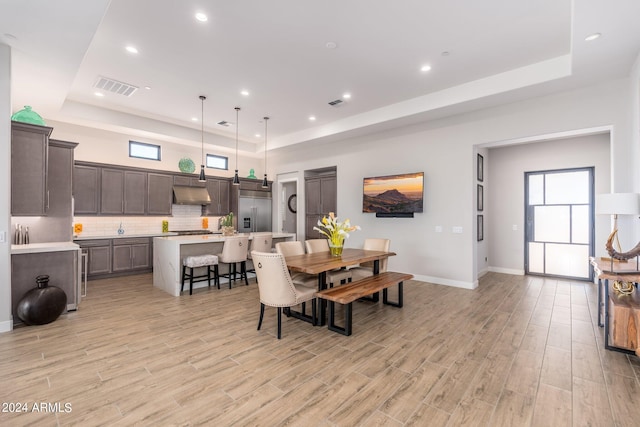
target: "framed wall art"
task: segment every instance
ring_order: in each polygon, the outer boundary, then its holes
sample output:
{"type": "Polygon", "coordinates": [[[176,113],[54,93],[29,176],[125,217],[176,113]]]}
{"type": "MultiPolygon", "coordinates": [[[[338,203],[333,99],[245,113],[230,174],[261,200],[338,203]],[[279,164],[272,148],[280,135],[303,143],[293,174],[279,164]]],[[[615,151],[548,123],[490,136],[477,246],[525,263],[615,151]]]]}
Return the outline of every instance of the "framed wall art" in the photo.
{"type": "Polygon", "coordinates": [[[478,241],[482,241],[483,239],[483,215],[477,215],[477,239],[478,241]]]}
{"type": "Polygon", "coordinates": [[[477,154],[477,180],[481,182],[483,182],[483,177],[484,173],[483,168],[483,157],[481,154],[477,154]]]}
{"type": "Polygon", "coordinates": [[[477,210],[479,211],[483,211],[483,186],[479,184],[477,186],[477,210]]]}

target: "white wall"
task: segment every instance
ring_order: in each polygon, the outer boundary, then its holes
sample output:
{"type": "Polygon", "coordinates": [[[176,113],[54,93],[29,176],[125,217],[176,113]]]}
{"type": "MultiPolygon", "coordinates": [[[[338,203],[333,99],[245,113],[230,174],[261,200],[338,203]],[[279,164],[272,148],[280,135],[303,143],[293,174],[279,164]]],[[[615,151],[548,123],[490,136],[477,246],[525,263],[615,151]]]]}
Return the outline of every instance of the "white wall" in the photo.
{"type": "MultiPolygon", "coordinates": [[[[623,79],[595,86],[533,99],[382,133],[324,144],[315,142],[287,150],[279,150],[271,155],[270,163],[275,173],[297,172],[302,183],[304,170],[337,165],[338,187],[338,212],[341,218],[348,217],[363,230],[353,234],[348,246],[360,246],[365,237],[390,237],[393,251],[399,255],[390,260],[390,269],[412,273],[419,279],[468,288],[476,287],[479,267],[477,261],[478,248],[475,232],[476,211],[475,200],[476,181],[475,176],[476,146],[567,131],[608,126],[612,129],[611,158],[613,169],[613,188],[623,192],[635,175],[633,166],[638,163],[630,143],[632,133],[631,116],[629,112],[629,79],[623,79]],[[361,212],[363,177],[417,171],[425,171],[425,212],[412,219],[379,219],[361,212]],[[452,226],[463,226],[463,234],[451,233],[452,226]],[[437,234],[434,230],[438,224],[445,231],[437,234]]],[[[492,189],[486,187],[486,202],[491,201],[492,189]]],[[[598,236],[609,231],[595,230],[598,236]]],[[[303,188],[299,188],[299,195],[303,201],[303,188]]],[[[298,218],[304,218],[304,205],[298,218]]],[[[486,164],[485,174],[493,166],[486,164]]],[[[485,222],[490,220],[485,213],[485,222]]]]}
{"type": "MultiPolygon", "coordinates": [[[[75,159],[78,160],[121,165],[151,169],[179,172],[178,164],[181,158],[186,157],[191,158],[196,165],[195,173],[199,173],[201,161],[201,147],[199,143],[188,145],[137,137],[129,135],[47,120],[47,125],[54,128],[51,138],[75,142],[79,143],[74,152],[75,159]],[[129,140],[160,145],[162,152],[160,161],[132,158],[128,154],[128,149],[129,140]]],[[[229,171],[207,168],[205,173],[210,176],[232,177],[235,169],[235,151],[217,149],[205,143],[205,154],[218,155],[228,157],[229,171]]],[[[256,176],[262,177],[264,168],[263,158],[238,155],[239,176],[244,177],[249,176],[249,169],[254,167],[256,176]]]]}
{"type": "Polygon", "coordinates": [[[9,230],[11,217],[10,202],[11,147],[10,142],[11,92],[10,86],[11,64],[11,47],[0,43],[0,231],[5,241],[0,243],[0,332],[12,330],[11,301],[11,263],[9,230]]]}
{"type": "MultiPolygon", "coordinates": [[[[489,149],[489,155],[491,166],[488,170],[491,184],[491,196],[489,200],[489,260],[490,270],[518,274],[524,274],[524,235],[525,231],[524,210],[524,192],[525,188],[524,173],[528,172],[557,169],[587,167],[595,167],[595,194],[608,193],[610,188],[610,154],[609,133],[602,134],[489,149]],[[518,227],[514,232],[513,226],[518,227]]],[[[598,233],[595,241],[596,255],[604,255],[604,244],[608,234],[598,233]]],[[[599,215],[595,217],[597,230],[605,231],[610,229],[610,218],[599,215]]]]}

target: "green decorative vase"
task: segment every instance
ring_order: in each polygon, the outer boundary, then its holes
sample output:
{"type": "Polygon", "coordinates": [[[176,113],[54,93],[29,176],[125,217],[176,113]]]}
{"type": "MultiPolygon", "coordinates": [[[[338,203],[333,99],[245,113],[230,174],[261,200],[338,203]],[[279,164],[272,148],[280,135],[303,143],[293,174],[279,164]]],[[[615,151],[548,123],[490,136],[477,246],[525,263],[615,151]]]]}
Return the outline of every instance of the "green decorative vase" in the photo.
{"type": "Polygon", "coordinates": [[[25,106],[23,110],[18,111],[11,116],[11,120],[26,123],[37,125],[46,126],[45,122],[41,116],[37,112],[33,111],[31,106],[25,106]]]}

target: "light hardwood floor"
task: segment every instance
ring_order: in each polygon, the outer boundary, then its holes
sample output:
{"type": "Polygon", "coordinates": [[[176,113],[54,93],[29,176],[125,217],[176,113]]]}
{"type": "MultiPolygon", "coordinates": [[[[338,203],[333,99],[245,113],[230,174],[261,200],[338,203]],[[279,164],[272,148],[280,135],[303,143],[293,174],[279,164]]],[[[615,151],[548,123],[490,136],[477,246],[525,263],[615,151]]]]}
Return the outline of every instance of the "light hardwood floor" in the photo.
{"type": "Polygon", "coordinates": [[[401,309],[369,303],[354,303],[354,334],[348,338],[291,318],[283,318],[283,339],[275,339],[275,309],[267,309],[262,331],[256,331],[259,303],[255,280],[247,287],[239,285],[231,289],[206,289],[176,298],[152,287],[151,274],[89,282],[89,294],[77,312],[65,315],[49,325],[20,328],[0,335],[0,401],[28,403],[28,413],[0,413],[0,425],[89,425],[342,426],[451,426],[474,425],[501,426],[627,426],[640,425],[640,362],[636,357],[603,350],[602,331],[596,324],[596,290],[594,284],[488,273],[480,281],[479,289],[471,291],[413,281],[405,283],[405,306],[401,309]],[[32,412],[34,402],[71,404],[71,412],[32,412]]]}

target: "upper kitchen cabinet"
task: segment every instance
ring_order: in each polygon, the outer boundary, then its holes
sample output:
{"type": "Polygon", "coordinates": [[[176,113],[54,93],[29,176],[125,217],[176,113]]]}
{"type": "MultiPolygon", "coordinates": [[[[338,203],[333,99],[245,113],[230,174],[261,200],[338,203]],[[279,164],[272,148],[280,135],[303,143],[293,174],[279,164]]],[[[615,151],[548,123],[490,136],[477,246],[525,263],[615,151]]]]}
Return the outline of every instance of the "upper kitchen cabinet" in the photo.
{"type": "Polygon", "coordinates": [[[206,182],[200,182],[197,177],[185,176],[174,176],[174,180],[172,184],[180,186],[199,187],[204,187],[206,186],[206,182]]]}
{"type": "Polygon", "coordinates": [[[99,196],[100,174],[100,168],[92,166],[79,165],[75,164],[73,172],[73,182],[74,212],[75,215],[96,215],[99,211],[99,196]]]}
{"type": "Polygon", "coordinates": [[[100,213],[107,215],[117,214],[134,215],[144,215],[146,211],[145,206],[147,187],[147,173],[136,171],[116,169],[102,168],[100,190],[101,198],[100,213]]]}
{"type": "Polygon", "coordinates": [[[225,215],[229,213],[230,209],[229,199],[230,193],[230,181],[227,179],[207,178],[206,187],[211,199],[211,203],[208,205],[204,205],[204,215],[225,215]]]}
{"type": "Polygon", "coordinates": [[[145,205],[147,197],[147,172],[129,171],[124,171],[124,214],[131,215],[144,215],[146,212],[145,205]]]}
{"type": "Polygon", "coordinates": [[[147,213],[150,215],[171,215],[172,210],[173,188],[173,175],[154,173],[148,173],[147,178],[148,191],[147,192],[147,213]]]}
{"type": "Polygon", "coordinates": [[[48,202],[47,174],[48,168],[48,141],[53,128],[11,121],[11,215],[16,216],[41,216],[47,214],[48,202]]]}

